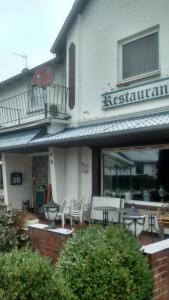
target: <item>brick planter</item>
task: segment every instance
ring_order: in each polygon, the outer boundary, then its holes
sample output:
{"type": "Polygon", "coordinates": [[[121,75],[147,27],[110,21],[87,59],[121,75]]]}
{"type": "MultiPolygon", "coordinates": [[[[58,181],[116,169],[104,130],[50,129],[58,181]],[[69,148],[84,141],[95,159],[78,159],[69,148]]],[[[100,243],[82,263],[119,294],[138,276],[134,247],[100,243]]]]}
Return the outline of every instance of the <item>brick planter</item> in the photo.
{"type": "Polygon", "coordinates": [[[35,225],[30,225],[28,228],[28,232],[32,249],[35,250],[35,249],[39,251],[41,255],[49,256],[52,260],[54,262],[56,262],[58,258],[60,251],[65,243],[71,235],[72,231],[67,229],[57,228],[59,229],[48,230],[46,225],[40,224],[33,224],[35,225]]]}
{"type": "Polygon", "coordinates": [[[169,239],[152,244],[143,247],[144,253],[148,256],[152,270],[153,270],[154,280],[154,285],[153,300],[169,300],[169,239]]]}
{"type": "MultiPolygon", "coordinates": [[[[149,259],[150,264],[153,271],[154,279],[154,285],[153,300],[169,300],[169,239],[158,242],[141,247],[142,249],[149,259]]],[[[60,251],[63,247],[66,242],[72,235],[72,231],[68,229],[64,229],[60,228],[52,230],[48,230],[46,225],[40,224],[29,225],[28,235],[29,234],[32,249],[38,250],[43,255],[49,256],[53,262],[56,262],[59,256],[60,251]]]]}

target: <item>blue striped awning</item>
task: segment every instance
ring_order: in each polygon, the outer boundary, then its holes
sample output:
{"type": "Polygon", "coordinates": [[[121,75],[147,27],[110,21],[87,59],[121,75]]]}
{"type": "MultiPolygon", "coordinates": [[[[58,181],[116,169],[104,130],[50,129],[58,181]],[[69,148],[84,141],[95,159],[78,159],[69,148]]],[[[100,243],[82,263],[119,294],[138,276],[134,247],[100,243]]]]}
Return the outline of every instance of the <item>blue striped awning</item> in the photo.
{"type": "Polygon", "coordinates": [[[41,129],[35,129],[33,130],[29,130],[20,132],[16,132],[0,136],[0,149],[5,149],[9,147],[18,146],[27,144],[34,138],[38,135],[41,129]]]}
{"type": "Polygon", "coordinates": [[[55,142],[57,143],[65,141],[83,140],[85,138],[95,138],[101,136],[107,135],[111,135],[119,133],[119,134],[129,132],[133,132],[138,130],[153,129],[164,127],[169,124],[169,112],[165,112],[161,113],[144,116],[136,117],[120,120],[116,120],[99,124],[95,124],[86,126],[82,126],[66,129],[56,134],[52,135],[47,135],[40,138],[36,138],[29,142],[32,144],[42,144],[55,142]]]}
{"type": "Polygon", "coordinates": [[[163,112],[154,114],[136,117],[132,117],[120,120],[117,120],[106,122],[89,125],[85,125],[71,128],[67,128],[62,131],[52,135],[46,135],[42,129],[35,129],[19,132],[12,133],[0,136],[0,150],[6,150],[15,148],[28,147],[45,146],[49,146],[54,144],[59,145],[68,142],[73,143],[77,141],[83,142],[87,139],[94,141],[95,139],[118,135],[124,135],[128,133],[144,132],[146,130],[169,128],[169,112],[163,112]]]}

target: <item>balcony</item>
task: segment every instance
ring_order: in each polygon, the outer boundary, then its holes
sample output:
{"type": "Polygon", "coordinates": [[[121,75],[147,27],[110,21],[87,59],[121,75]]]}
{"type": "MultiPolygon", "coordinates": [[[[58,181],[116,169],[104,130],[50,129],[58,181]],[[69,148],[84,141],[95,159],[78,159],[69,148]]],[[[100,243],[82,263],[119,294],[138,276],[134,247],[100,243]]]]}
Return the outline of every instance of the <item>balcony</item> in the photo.
{"type": "Polygon", "coordinates": [[[3,128],[20,125],[41,120],[46,119],[60,119],[62,120],[70,118],[66,111],[68,95],[68,88],[60,85],[53,84],[45,88],[35,87],[31,90],[21,93],[6,99],[0,100],[0,124],[1,128],[3,128]]]}

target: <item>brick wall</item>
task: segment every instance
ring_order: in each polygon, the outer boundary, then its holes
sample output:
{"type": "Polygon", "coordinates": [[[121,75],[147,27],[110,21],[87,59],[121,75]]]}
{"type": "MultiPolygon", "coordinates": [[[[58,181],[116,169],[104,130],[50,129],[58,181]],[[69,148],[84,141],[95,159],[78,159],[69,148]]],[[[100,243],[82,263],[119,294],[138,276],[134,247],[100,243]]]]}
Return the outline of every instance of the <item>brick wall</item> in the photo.
{"type": "Polygon", "coordinates": [[[143,247],[144,253],[148,256],[151,267],[153,271],[154,281],[154,289],[153,293],[154,295],[153,300],[169,300],[169,239],[159,242],[143,247]]]}
{"type": "Polygon", "coordinates": [[[154,279],[154,300],[169,300],[169,249],[156,253],[151,255],[148,255],[151,266],[153,271],[154,279]]]}
{"type": "Polygon", "coordinates": [[[56,262],[58,258],[60,251],[63,247],[64,244],[71,235],[72,234],[63,234],[55,232],[50,231],[45,229],[37,228],[35,228],[31,226],[29,226],[28,234],[30,239],[30,243],[33,250],[39,250],[40,254],[43,255],[48,256],[53,260],[51,261],[56,262]]]}
{"type": "MultiPolygon", "coordinates": [[[[142,249],[149,259],[150,264],[153,271],[154,279],[154,295],[153,300],[169,300],[169,239],[162,241],[145,246],[142,247],[142,249]]],[[[57,261],[60,251],[65,243],[72,234],[64,234],[44,229],[45,228],[37,228],[38,224],[33,226],[29,226],[29,233],[30,241],[32,249],[38,250],[43,255],[51,257],[53,262],[57,261]]]]}

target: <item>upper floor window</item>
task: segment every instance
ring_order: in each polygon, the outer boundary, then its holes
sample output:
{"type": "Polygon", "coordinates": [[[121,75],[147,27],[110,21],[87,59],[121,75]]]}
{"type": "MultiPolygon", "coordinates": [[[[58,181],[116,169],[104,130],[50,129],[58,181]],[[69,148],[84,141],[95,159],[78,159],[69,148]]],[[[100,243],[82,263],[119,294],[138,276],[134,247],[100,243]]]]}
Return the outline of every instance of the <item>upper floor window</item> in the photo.
{"type": "Polygon", "coordinates": [[[159,72],[159,41],[158,37],[159,33],[156,27],[156,30],[152,30],[148,32],[140,34],[134,37],[125,40],[119,43],[120,49],[120,81],[126,81],[130,80],[154,75],[159,72]]]}

